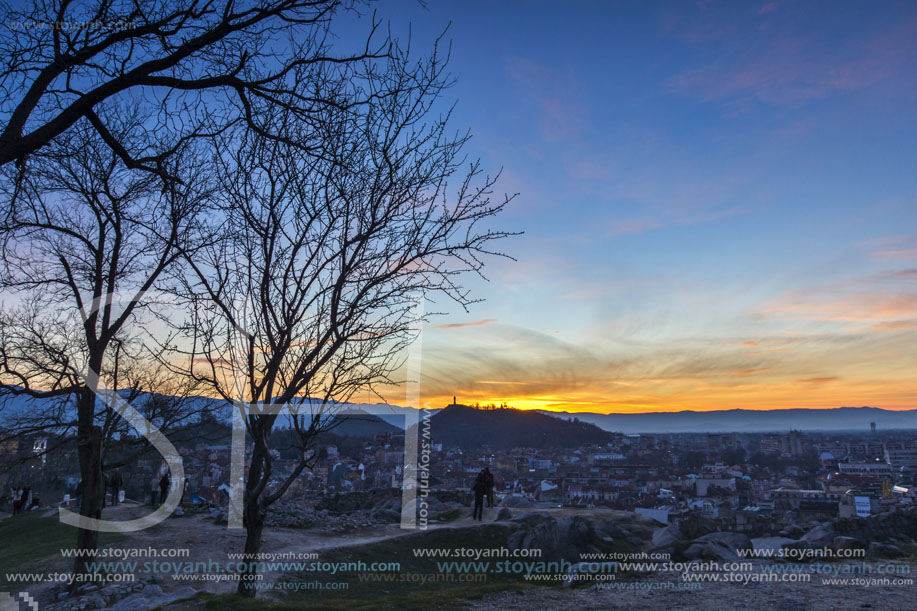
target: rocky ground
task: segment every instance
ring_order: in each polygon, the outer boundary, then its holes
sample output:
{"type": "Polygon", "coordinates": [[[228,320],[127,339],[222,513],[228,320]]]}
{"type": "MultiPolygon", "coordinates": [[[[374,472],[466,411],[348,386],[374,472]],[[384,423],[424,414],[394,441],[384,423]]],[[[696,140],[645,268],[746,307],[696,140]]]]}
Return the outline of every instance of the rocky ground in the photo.
{"type": "MultiPolygon", "coordinates": [[[[390,495],[330,499],[321,507],[303,507],[288,502],[278,507],[265,532],[263,550],[281,554],[367,549],[366,557],[375,558],[373,546],[405,538],[405,547],[424,545],[427,540],[455,542],[456,547],[474,539],[477,529],[500,525],[493,546],[543,549],[545,560],[583,558],[583,554],[625,550],[668,552],[673,560],[684,562],[739,562],[739,550],[768,547],[775,549],[865,549],[871,563],[878,559],[914,569],[916,514],[814,523],[781,531],[777,536],[752,539],[741,533],[718,532],[710,522],[698,521],[664,527],[632,513],[604,510],[536,509],[523,499],[509,499],[505,506],[486,510],[484,522],[471,521],[470,509],[456,500],[427,499],[429,514],[450,517],[431,522],[427,531],[401,530],[400,496],[390,495]]],[[[710,581],[693,590],[684,585],[680,573],[661,570],[631,573],[599,586],[581,583],[572,587],[509,588],[476,600],[454,599],[454,605],[475,609],[706,609],[761,609],[776,610],[890,608],[917,611],[913,585],[874,583],[867,585],[828,585],[820,575],[812,575],[809,582],[779,583],[710,581]]],[[[105,608],[130,611],[166,606],[202,591],[220,595],[235,591],[235,581],[186,582],[164,575],[140,574],[136,583],[104,586],[87,585],[74,595],[65,595],[60,585],[40,584],[28,588],[42,609],[65,611],[105,608]]],[[[154,528],[129,534],[115,546],[122,548],[186,548],[192,551],[186,562],[229,561],[227,553],[241,551],[245,531],[226,528],[225,515],[207,510],[174,516],[154,528]]],[[[131,519],[149,511],[149,507],[127,504],[106,510],[109,519],[131,519]]],[[[40,570],[69,571],[69,559],[49,557],[40,570]]],[[[181,602],[168,608],[200,609],[204,602],[181,602]]],[[[753,560],[750,572],[760,574],[765,560],[753,560]]],[[[265,580],[285,579],[290,575],[266,574],[265,580]]]]}
{"type": "Polygon", "coordinates": [[[116,584],[100,587],[90,583],[71,595],[64,592],[57,593],[57,602],[48,602],[39,608],[58,611],[80,611],[90,609],[110,609],[114,611],[144,611],[194,596],[197,592],[193,587],[187,586],[166,592],[159,584],[160,580],[156,575],[136,581],[131,584],[116,584]]]}
{"type": "Polygon", "coordinates": [[[917,511],[909,510],[886,514],[878,514],[865,518],[846,518],[822,522],[814,521],[804,525],[794,525],[778,532],[778,536],[750,539],[746,534],[717,532],[714,524],[705,520],[682,521],[656,530],[651,538],[651,550],[669,552],[677,560],[710,560],[733,561],[739,559],[738,550],[766,547],[771,547],[795,558],[810,557],[825,557],[816,554],[841,554],[851,550],[862,550],[866,557],[893,559],[913,555],[917,550],[917,511]]]}

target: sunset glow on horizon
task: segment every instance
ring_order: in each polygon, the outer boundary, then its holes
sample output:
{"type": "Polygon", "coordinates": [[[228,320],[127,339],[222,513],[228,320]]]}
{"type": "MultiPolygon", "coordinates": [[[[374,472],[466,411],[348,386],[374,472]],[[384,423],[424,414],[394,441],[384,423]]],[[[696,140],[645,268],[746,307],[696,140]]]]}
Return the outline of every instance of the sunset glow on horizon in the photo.
{"type": "MultiPolygon", "coordinates": [[[[887,3],[881,11],[859,4],[771,2],[743,3],[698,2],[565,5],[562,21],[548,3],[431,3],[425,8],[406,1],[388,9],[401,22],[412,20],[414,37],[430,41],[449,23],[456,123],[472,128],[469,150],[489,168],[504,168],[500,191],[519,192],[498,226],[526,233],[506,242],[505,251],[517,259],[492,261],[485,270],[490,282],[473,280],[466,285],[483,301],[464,314],[438,302],[427,309],[450,313],[432,318],[423,335],[422,400],[435,408],[458,402],[568,411],[623,412],[861,406],[898,410],[917,408],[917,119],[917,8],[911,3],[887,3]]],[[[405,404],[397,389],[385,397],[390,403],[405,404]]]]}

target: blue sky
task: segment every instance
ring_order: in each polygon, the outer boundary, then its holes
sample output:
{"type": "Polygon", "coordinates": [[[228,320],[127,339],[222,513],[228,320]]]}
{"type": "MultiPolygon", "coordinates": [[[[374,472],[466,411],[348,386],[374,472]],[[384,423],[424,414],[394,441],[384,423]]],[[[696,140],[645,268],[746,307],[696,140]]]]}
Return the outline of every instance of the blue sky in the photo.
{"type": "Polygon", "coordinates": [[[499,223],[526,233],[505,245],[518,262],[496,262],[488,269],[490,283],[472,283],[484,303],[434,322],[424,337],[427,394],[436,401],[455,392],[471,400],[506,400],[525,407],[606,410],[821,407],[849,404],[917,408],[914,382],[917,284],[917,119],[917,5],[912,3],[776,2],[429,2],[427,7],[405,0],[378,4],[379,13],[403,37],[409,24],[418,50],[449,25],[457,127],[470,127],[475,136],[468,149],[490,168],[503,168],[502,190],[520,193],[499,223]]]}

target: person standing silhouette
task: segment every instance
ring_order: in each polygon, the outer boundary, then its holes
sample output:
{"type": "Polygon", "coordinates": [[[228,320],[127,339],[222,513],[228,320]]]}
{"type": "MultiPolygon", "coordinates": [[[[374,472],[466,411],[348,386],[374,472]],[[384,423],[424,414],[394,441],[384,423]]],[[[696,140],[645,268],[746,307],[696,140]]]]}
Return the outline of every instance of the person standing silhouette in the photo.
{"type": "Polygon", "coordinates": [[[16,515],[20,513],[22,498],[23,491],[21,487],[16,487],[13,491],[12,511],[12,515],[16,515]]]}
{"type": "Polygon", "coordinates": [[[112,494],[112,506],[116,506],[119,505],[119,494],[123,483],[123,479],[119,470],[115,469],[110,478],[110,483],[112,494]]]}
{"type": "Polygon", "coordinates": [[[168,471],[162,477],[159,482],[160,494],[159,502],[160,504],[164,503],[167,497],[170,486],[170,476],[168,471]]]}
{"type": "Polygon", "coordinates": [[[486,477],[483,469],[478,475],[472,488],[474,495],[474,502],[473,519],[480,521],[482,520],[483,512],[484,496],[486,492],[486,477]]]}
{"type": "Polygon", "coordinates": [[[493,474],[489,470],[489,468],[485,467],[483,472],[484,474],[485,490],[487,498],[487,508],[494,508],[494,489],[495,483],[493,474]]]}

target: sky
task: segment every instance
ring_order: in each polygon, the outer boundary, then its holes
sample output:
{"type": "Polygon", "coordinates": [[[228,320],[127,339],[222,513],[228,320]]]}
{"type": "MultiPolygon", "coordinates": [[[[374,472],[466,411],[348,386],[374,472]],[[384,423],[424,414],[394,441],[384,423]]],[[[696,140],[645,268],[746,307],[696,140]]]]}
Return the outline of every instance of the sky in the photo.
{"type": "Polygon", "coordinates": [[[516,261],[493,259],[485,270],[488,281],[467,279],[481,303],[431,319],[422,336],[421,402],[437,408],[453,402],[507,403],[515,407],[574,411],[621,412],[859,406],[917,409],[917,139],[917,4],[910,2],[642,2],[436,1],[392,0],[376,7],[398,37],[411,32],[414,49],[424,49],[446,26],[456,84],[446,96],[457,103],[453,123],[474,133],[467,151],[503,174],[498,190],[517,194],[497,226],[525,233],[503,244],[516,261]]]}

